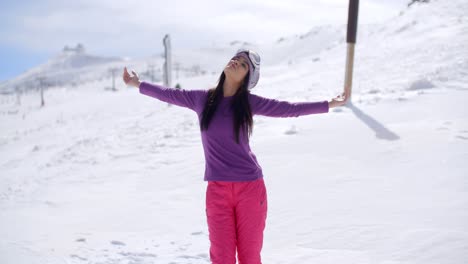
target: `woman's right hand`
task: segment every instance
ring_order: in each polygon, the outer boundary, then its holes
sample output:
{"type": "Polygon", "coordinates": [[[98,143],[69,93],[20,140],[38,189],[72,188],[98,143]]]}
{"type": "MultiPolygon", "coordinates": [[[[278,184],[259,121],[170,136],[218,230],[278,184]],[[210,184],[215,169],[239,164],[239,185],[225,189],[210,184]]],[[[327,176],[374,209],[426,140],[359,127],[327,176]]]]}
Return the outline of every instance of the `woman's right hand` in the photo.
{"type": "Polygon", "coordinates": [[[138,75],[135,71],[132,70],[132,75],[130,75],[126,67],[124,67],[123,77],[123,81],[124,81],[126,85],[131,86],[138,88],[139,88],[141,82],[138,75]]]}

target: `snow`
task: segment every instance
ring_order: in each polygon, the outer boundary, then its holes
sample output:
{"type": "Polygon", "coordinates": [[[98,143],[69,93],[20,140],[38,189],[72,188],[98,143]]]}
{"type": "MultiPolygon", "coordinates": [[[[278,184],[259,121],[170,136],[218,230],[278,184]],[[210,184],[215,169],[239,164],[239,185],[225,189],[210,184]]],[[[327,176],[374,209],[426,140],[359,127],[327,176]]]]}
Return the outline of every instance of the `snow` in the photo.
{"type": "MultiPolygon", "coordinates": [[[[356,50],[352,105],[333,109],[327,114],[278,119],[256,116],[251,146],[263,169],[269,200],[269,209],[262,257],[264,263],[365,263],[396,264],[425,263],[463,264],[468,260],[468,111],[468,23],[466,15],[467,1],[457,0],[414,5],[386,23],[359,28],[356,50]]],[[[79,69],[93,77],[86,82],[55,87],[45,91],[46,106],[41,108],[38,93],[1,95],[0,100],[0,264],[27,263],[209,263],[209,244],[205,213],[204,159],[196,115],[188,109],[168,105],[140,94],[133,88],[127,88],[119,78],[116,82],[117,93],[105,89],[112,79],[96,77],[102,74],[93,65],[79,69]]],[[[265,62],[259,84],[252,92],[267,97],[293,101],[327,100],[341,92],[345,61],[346,44],[340,40],[343,30],[324,27],[317,35],[315,49],[307,49],[315,39],[311,33],[258,47],[265,62]],[[334,42],[332,32],[338,32],[334,42]]],[[[210,50],[181,52],[174,57],[189,58],[184,67],[197,63],[208,73],[195,76],[183,72],[177,81],[186,89],[210,88],[216,83],[222,65],[236,49],[235,45],[210,50]],[[211,58],[216,66],[208,66],[211,58]]],[[[110,63],[106,66],[118,67],[130,65],[140,72],[145,70],[147,58],[110,63]]]]}

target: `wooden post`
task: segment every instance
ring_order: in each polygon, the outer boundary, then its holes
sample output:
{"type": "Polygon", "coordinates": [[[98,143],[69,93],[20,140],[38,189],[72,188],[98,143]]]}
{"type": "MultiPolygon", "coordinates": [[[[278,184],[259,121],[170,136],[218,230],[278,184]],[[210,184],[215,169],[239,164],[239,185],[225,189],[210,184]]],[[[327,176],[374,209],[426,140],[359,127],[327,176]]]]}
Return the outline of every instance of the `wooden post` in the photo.
{"type": "Polygon", "coordinates": [[[354,58],[354,54],[356,39],[357,28],[358,22],[358,18],[359,0],[350,0],[349,5],[348,15],[347,38],[347,52],[345,74],[345,84],[344,91],[348,98],[348,102],[351,102],[352,88],[352,81],[354,58]]]}

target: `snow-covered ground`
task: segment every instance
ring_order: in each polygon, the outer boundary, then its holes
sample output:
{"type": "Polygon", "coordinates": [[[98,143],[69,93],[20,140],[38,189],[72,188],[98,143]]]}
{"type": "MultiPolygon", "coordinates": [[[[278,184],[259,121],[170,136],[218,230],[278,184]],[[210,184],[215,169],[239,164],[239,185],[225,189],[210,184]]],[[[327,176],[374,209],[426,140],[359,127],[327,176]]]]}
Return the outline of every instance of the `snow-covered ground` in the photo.
{"type": "MultiPolygon", "coordinates": [[[[369,263],[392,264],[428,263],[461,264],[468,262],[468,63],[468,4],[464,0],[432,2],[426,5],[416,5],[386,23],[360,28],[356,52],[352,106],[333,109],[327,114],[281,119],[256,116],[251,146],[263,168],[270,203],[262,255],[264,263],[369,263]]],[[[204,159],[196,115],[188,109],[171,106],[140,94],[136,89],[127,88],[120,79],[116,82],[117,92],[105,90],[110,81],[106,78],[80,85],[55,88],[45,91],[46,107],[40,108],[39,94],[31,93],[21,96],[21,105],[13,94],[0,97],[0,264],[68,263],[209,263],[209,245],[205,214],[204,159]]],[[[342,91],[346,45],[339,34],[335,42],[327,31],[328,27],[320,27],[299,38],[289,38],[258,49],[265,62],[259,84],[252,92],[266,97],[292,101],[328,100],[342,91]],[[314,37],[318,44],[307,52],[314,37]]],[[[219,72],[192,77],[182,75],[177,81],[186,89],[210,88],[217,80],[219,72]]],[[[202,61],[207,62],[210,54],[218,64],[223,53],[226,63],[230,56],[224,48],[211,52],[205,49],[202,61]]],[[[130,61],[138,72],[147,65],[130,61]]],[[[330,27],[329,32],[345,32],[330,27]]]]}

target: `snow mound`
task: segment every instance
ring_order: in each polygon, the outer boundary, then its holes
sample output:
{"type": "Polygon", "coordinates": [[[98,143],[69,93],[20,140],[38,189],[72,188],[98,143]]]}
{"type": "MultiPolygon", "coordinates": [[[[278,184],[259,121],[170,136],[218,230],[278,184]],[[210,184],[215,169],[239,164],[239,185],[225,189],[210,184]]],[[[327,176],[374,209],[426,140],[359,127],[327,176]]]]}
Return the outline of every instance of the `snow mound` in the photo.
{"type": "Polygon", "coordinates": [[[421,79],[412,83],[408,89],[409,90],[411,91],[420,90],[430,89],[436,87],[433,83],[426,79],[421,79]]]}

